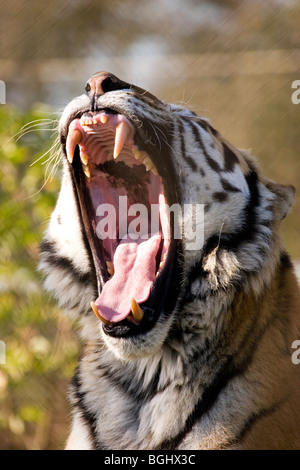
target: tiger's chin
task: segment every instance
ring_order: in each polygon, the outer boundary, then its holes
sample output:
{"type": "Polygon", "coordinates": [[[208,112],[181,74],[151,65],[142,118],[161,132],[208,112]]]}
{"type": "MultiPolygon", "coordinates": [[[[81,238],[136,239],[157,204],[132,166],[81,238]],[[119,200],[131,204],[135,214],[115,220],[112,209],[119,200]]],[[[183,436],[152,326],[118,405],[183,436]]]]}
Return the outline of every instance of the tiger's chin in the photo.
{"type": "Polygon", "coordinates": [[[99,326],[101,337],[108,349],[119,359],[125,361],[130,361],[136,359],[140,359],[145,357],[154,355],[161,350],[170,330],[173,319],[169,318],[159,322],[149,331],[129,337],[120,337],[112,336],[106,333],[104,328],[100,325],[99,326]]]}

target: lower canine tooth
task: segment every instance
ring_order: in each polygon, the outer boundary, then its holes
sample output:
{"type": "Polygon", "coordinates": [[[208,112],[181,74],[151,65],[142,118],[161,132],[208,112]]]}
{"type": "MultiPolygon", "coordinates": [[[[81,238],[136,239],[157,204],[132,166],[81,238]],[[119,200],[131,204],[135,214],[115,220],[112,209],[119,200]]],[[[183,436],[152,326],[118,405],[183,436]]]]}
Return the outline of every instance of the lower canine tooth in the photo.
{"type": "Polygon", "coordinates": [[[80,157],[81,160],[84,165],[87,165],[89,160],[89,158],[87,154],[81,154],[80,157]]]}
{"type": "Polygon", "coordinates": [[[151,157],[147,157],[143,160],[143,164],[147,167],[146,168],[147,171],[155,169],[155,167],[151,159],[149,158],[151,157]]]}
{"type": "Polygon", "coordinates": [[[91,170],[89,165],[82,164],[83,171],[85,175],[88,179],[91,177],[91,170]]]}
{"type": "Polygon", "coordinates": [[[135,159],[137,159],[137,160],[143,157],[142,153],[137,149],[134,146],[132,149],[133,156],[134,154],[135,159]]]}
{"type": "Polygon", "coordinates": [[[136,322],[140,322],[142,319],[144,315],[144,313],[142,309],[133,297],[131,300],[131,308],[133,317],[136,322]]]}
{"type": "Polygon", "coordinates": [[[113,276],[114,272],[114,270],[113,263],[111,262],[106,262],[107,270],[110,275],[113,276]]]}
{"type": "Polygon", "coordinates": [[[127,317],[126,317],[128,321],[135,324],[136,325],[139,323],[135,321],[133,316],[131,312],[127,317]]]}
{"type": "Polygon", "coordinates": [[[91,302],[91,306],[94,313],[99,320],[106,325],[109,325],[110,323],[110,321],[102,317],[98,310],[98,309],[95,303],[93,302],[91,302]]]}

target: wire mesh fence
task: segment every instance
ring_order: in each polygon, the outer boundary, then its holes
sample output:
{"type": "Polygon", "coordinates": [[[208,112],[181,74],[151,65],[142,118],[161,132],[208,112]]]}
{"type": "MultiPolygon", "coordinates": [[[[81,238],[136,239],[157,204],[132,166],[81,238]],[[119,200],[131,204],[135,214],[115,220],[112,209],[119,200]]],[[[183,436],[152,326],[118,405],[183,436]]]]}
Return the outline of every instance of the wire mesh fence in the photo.
{"type": "Polygon", "coordinates": [[[127,81],[148,89],[162,99],[187,106],[208,119],[236,146],[249,149],[256,155],[266,176],[283,183],[293,184],[298,190],[294,207],[283,225],[283,236],[285,244],[293,257],[300,260],[300,223],[298,214],[300,202],[300,148],[299,121],[300,105],[292,101],[292,84],[300,78],[300,2],[289,0],[212,0],[208,1],[186,0],[122,1],[68,0],[4,2],[0,0],[0,90],[0,147],[9,142],[0,152],[1,163],[0,202],[1,211],[0,339],[6,347],[5,364],[0,362],[0,448],[15,448],[38,449],[62,447],[68,430],[68,409],[66,401],[66,388],[76,361],[78,347],[69,321],[40,292],[39,278],[34,273],[38,255],[38,244],[54,203],[59,184],[55,179],[43,187],[44,165],[29,165],[52,146],[51,135],[37,132],[18,141],[10,139],[29,121],[55,118],[71,98],[84,92],[84,85],[89,76],[99,70],[107,70],[127,81]]]}

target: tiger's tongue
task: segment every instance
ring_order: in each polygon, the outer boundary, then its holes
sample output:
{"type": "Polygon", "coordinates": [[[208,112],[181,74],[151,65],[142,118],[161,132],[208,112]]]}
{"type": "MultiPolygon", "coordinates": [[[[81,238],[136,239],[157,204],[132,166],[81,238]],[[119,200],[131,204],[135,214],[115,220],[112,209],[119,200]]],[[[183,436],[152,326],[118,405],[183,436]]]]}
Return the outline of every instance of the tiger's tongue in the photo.
{"type": "Polygon", "coordinates": [[[113,261],[114,265],[114,274],[111,279],[106,282],[100,295],[95,302],[100,314],[106,319],[114,323],[118,322],[126,318],[131,310],[131,299],[134,298],[136,302],[141,303],[147,300],[149,296],[151,287],[156,277],[156,257],[161,241],[161,235],[157,234],[146,240],[140,239],[134,240],[128,235],[126,240],[122,239],[115,252],[113,261]]]}

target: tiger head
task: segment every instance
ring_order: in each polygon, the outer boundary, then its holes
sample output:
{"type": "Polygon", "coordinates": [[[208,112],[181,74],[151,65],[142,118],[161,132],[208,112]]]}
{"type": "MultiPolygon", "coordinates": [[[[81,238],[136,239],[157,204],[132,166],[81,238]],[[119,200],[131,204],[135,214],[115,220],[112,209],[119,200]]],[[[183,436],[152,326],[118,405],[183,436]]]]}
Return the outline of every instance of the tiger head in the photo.
{"type": "Polygon", "coordinates": [[[85,87],[86,93],[71,101],[62,114],[59,127],[63,160],[63,174],[61,191],[41,248],[41,268],[46,274],[45,287],[55,294],[61,306],[79,316],[83,325],[82,334],[86,339],[98,341],[100,336],[117,357],[127,359],[151,355],[167,344],[194,332],[204,332],[221,327],[224,310],[240,289],[251,290],[257,296],[270,281],[280,257],[279,223],[286,214],[294,197],[294,187],[280,185],[262,177],[253,160],[246,152],[234,148],[204,119],[187,109],[162,102],[147,91],[120,80],[112,74],[101,72],[91,77],[85,87]]]}

